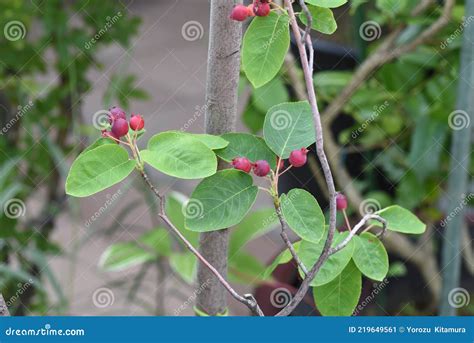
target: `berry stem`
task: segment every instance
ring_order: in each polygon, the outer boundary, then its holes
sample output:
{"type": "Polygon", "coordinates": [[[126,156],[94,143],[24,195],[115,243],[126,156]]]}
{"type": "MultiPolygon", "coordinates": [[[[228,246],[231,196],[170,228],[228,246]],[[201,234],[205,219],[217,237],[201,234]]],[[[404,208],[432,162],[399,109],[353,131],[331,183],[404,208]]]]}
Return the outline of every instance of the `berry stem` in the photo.
{"type": "Polygon", "coordinates": [[[288,171],[294,166],[291,165],[288,167],[278,175],[280,177],[281,176],[288,171]]]}
{"type": "Polygon", "coordinates": [[[346,225],[349,231],[352,230],[351,225],[349,220],[345,209],[342,210],[346,225]]]}

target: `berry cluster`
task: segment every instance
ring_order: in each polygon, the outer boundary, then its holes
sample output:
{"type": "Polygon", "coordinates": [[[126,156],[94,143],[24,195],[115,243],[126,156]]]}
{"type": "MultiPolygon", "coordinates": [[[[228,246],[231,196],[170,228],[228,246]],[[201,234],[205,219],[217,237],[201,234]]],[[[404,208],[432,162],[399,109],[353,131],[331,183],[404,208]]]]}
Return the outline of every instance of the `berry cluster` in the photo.
{"type": "MultiPolygon", "coordinates": [[[[253,169],[255,175],[262,177],[267,176],[270,172],[271,168],[268,162],[264,160],[259,160],[253,163],[246,157],[237,157],[232,160],[232,164],[234,168],[248,173],[253,169]]],[[[307,160],[307,154],[309,150],[305,148],[300,148],[302,149],[292,151],[289,158],[290,167],[301,167],[306,164],[307,160]]],[[[278,170],[282,171],[285,165],[284,160],[280,160],[278,170]]]]}
{"type": "Polygon", "coordinates": [[[254,2],[248,6],[243,5],[239,4],[234,7],[231,13],[230,18],[237,21],[243,21],[250,17],[256,16],[263,17],[268,16],[271,10],[270,5],[271,0],[254,0],[254,2]]]}
{"type": "Polygon", "coordinates": [[[105,137],[110,138],[118,142],[124,136],[128,134],[129,128],[135,131],[141,131],[144,127],[144,120],[142,116],[138,114],[132,114],[129,123],[127,120],[126,114],[124,110],[119,107],[113,106],[109,111],[109,117],[110,131],[107,129],[102,130],[102,136],[105,137]]]}

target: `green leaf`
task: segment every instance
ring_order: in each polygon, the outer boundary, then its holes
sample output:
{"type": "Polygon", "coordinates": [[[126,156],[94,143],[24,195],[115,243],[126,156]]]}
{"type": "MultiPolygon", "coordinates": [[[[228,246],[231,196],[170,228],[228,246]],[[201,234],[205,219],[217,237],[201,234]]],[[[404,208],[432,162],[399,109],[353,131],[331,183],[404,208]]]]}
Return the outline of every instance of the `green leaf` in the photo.
{"type": "Polygon", "coordinates": [[[250,240],[262,235],[272,229],[278,221],[275,210],[271,208],[254,211],[248,214],[232,231],[229,243],[229,255],[231,256],[243,247],[250,240]]]}
{"type": "Polygon", "coordinates": [[[157,256],[148,251],[147,251],[140,247],[134,242],[121,242],[109,246],[102,255],[100,259],[99,266],[106,271],[119,271],[141,264],[148,261],[154,260],[157,256]]]}
{"type": "Polygon", "coordinates": [[[288,91],[281,77],[277,77],[265,85],[259,88],[254,89],[252,96],[253,103],[256,108],[260,111],[265,113],[272,107],[281,103],[288,102],[289,98],[288,91]]]}
{"type": "Polygon", "coordinates": [[[81,154],[85,154],[85,153],[94,149],[100,146],[104,145],[113,144],[117,145],[117,142],[109,138],[100,138],[98,139],[84,150],[81,154]]]}
{"type": "MultiPolygon", "coordinates": [[[[312,27],[313,29],[325,34],[330,34],[334,33],[337,29],[337,24],[331,9],[322,7],[314,6],[309,5],[308,8],[310,12],[313,19],[312,22],[312,27]]],[[[306,25],[309,24],[305,13],[301,12],[299,15],[299,19],[306,25]]]]}
{"type": "Polygon", "coordinates": [[[144,161],[161,172],[174,177],[185,179],[200,179],[214,174],[217,169],[217,159],[212,150],[199,140],[187,134],[176,132],[164,132],[152,137],[148,143],[148,150],[141,151],[141,156],[144,161]]]}
{"type": "Polygon", "coordinates": [[[276,166],[276,157],[275,155],[266,144],[263,139],[254,135],[245,133],[230,133],[222,135],[222,138],[229,142],[229,145],[224,149],[216,151],[216,154],[222,159],[227,162],[231,162],[235,157],[246,157],[253,162],[260,160],[267,160],[273,170],[276,166]]]}
{"type": "MultiPolygon", "coordinates": [[[[284,250],[275,258],[270,266],[268,266],[263,275],[263,278],[266,279],[270,276],[277,267],[278,265],[287,263],[291,261],[292,257],[291,253],[288,248],[284,250]]],[[[301,243],[302,242],[297,242],[293,244],[294,250],[298,253],[301,243]]]]}
{"type": "Polygon", "coordinates": [[[185,223],[187,228],[192,231],[205,232],[228,228],[238,224],[245,216],[253,204],[257,196],[258,188],[253,185],[253,181],[251,176],[241,171],[228,169],[219,172],[212,176],[205,179],[197,186],[185,208],[185,223]]]}
{"type": "Polygon", "coordinates": [[[291,151],[307,147],[315,142],[315,131],[311,109],[307,101],[301,101],[303,102],[287,103],[281,104],[273,107],[269,110],[266,116],[264,126],[264,137],[267,144],[276,154],[284,159],[289,157],[291,151]]]}
{"type": "Polygon", "coordinates": [[[261,282],[267,280],[264,277],[265,267],[259,260],[252,255],[243,252],[239,252],[229,256],[229,281],[243,284],[244,285],[255,285],[261,282]]]}
{"type": "Polygon", "coordinates": [[[331,282],[319,287],[313,288],[313,293],[316,305],[320,313],[325,316],[351,316],[358,303],[361,293],[361,274],[353,262],[350,262],[342,272],[331,282]]]}
{"type": "Polygon", "coordinates": [[[207,146],[209,149],[214,150],[221,149],[225,148],[230,143],[226,141],[226,140],[219,136],[208,134],[198,134],[179,131],[171,131],[169,132],[174,132],[182,134],[188,135],[198,140],[207,146]]]}
{"type": "Polygon", "coordinates": [[[376,7],[378,8],[392,17],[395,17],[395,15],[401,13],[406,8],[408,4],[408,0],[377,0],[376,3],[376,7]]]}
{"type": "Polygon", "coordinates": [[[336,8],[341,6],[347,3],[347,0],[305,0],[305,2],[312,5],[317,6],[328,8],[336,8]]]}
{"type": "Polygon", "coordinates": [[[290,227],[296,234],[304,240],[317,243],[321,240],[325,232],[325,217],[319,205],[314,197],[306,191],[301,189],[293,189],[287,194],[289,195],[282,194],[281,198],[281,207],[283,216],[290,227]]]}
{"type": "MultiPolygon", "coordinates": [[[[393,231],[410,234],[422,234],[426,229],[426,225],[418,219],[418,217],[406,209],[397,205],[394,205],[378,211],[376,213],[387,221],[387,229],[393,231]]],[[[374,221],[375,222],[371,223],[377,226],[382,226],[382,224],[374,221]]]]}
{"type": "Polygon", "coordinates": [[[118,145],[106,144],[80,155],[73,163],[66,181],[66,193],[72,196],[79,197],[85,197],[96,193],[110,187],[126,178],[135,168],[136,162],[130,159],[127,151],[118,145]]]}
{"type": "Polygon", "coordinates": [[[376,236],[368,232],[366,232],[354,237],[354,250],[352,258],[359,270],[366,276],[371,279],[378,281],[382,281],[387,275],[389,268],[389,262],[387,253],[383,244],[376,236]]]}
{"type": "MultiPolygon", "coordinates": [[[[353,254],[354,248],[353,242],[351,240],[347,246],[335,254],[329,257],[329,258],[323,265],[314,279],[311,283],[311,287],[320,286],[331,281],[338,276],[351,260],[353,254]]],[[[315,263],[321,254],[327,237],[327,229],[324,238],[317,243],[313,243],[306,241],[302,241],[299,251],[299,255],[303,263],[307,268],[311,268],[315,263]]],[[[332,247],[334,247],[344,240],[347,236],[348,232],[341,233],[335,232],[335,234],[332,247]]]]}
{"type": "Polygon", "coordinates": [[[264,85],[275,77],[281,68],[290,45],[289,22],[289,17],[285,14],[279,14],[272,12],[266,17],[258,17],[254,18],[246,31],[243,41],[242,54],[242,65],[248,79],[256,89],[264,85]]]}
{"type": "Polygon", "coordinates": [[[193,284],[197,271],[197,259],[193,254],[189,252],[183,253],[175,253],[170,256],[170,266],[174,272],[178,274],[184,281],[190,284],[193,284]]]}
{"type": "Polygon", "coordinates": [[[147,232],[141,236],[140,236],[138,240],[139,244],[142,244],[152,250],[156,251],[156,254],[160,256],[169,256],[172,250],[171,245],[170,237],[166,229],[162,228],[157,228],[147,232]]]}
{"type": "Polygon", "coordinates": [[[245,109],[242,115],[242,120],[244,125],[248,128],[251,133],[255,134],[259,132],[263,129],[263,125],[265,118],[266,111],[261,113],[252,103],[249,103],[245,109]]]}

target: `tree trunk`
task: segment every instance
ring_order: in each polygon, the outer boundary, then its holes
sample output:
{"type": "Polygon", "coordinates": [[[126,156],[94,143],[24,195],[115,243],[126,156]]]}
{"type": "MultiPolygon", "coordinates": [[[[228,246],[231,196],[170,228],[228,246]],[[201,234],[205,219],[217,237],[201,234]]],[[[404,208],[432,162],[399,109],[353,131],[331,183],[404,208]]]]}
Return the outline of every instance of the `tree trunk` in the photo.
{"type": "Polygon", "coordinates": [[[10,315],[8,309],[8,308],[2,295],[1,293],[0,296],[0,317],[4,316],[8,316],[10,315]]]}
{"type": "MultiPolygon", "coordinates": [[[[440,309],[440,315],[447,316],[457,314],[453,302],[456,306],[456,297],[461,296],[460,290],[456,290],[460,283],[461,261],[462,255],[460,251],[461,247],[461,236],[464,218],[464,210],[466,206],[464,197],[468,196],[468,176],[470,148],[470,141],[474,108],[473,88],[474,78],[474,67],[473,63],[474,49],[472,42],[474,38],[474,25],[466,25],[465,29],[461,56],[460,75],[459,79],[457,109],[453,112],[449,121],[450,126],[456,128],[453,132],[451,147],[451,166],[448,184],[449,216],[443,242],[442,260],[443,282],[440,309]]],[[[474,15],[474,1],[466,1],[466,19],[474,15]]]]}
{"type": "MultiPolygon", "coordinates": [[[[218,135],[235,130],[237,107],[237,92],[240,70],[240,49],[242,37],[242,25],[230,19],[229,16],[235,4],[242,3],[242,0],[212,0],[210,4],[210,24],[207,81],[206,98],[206,133],[218,135]]],[[[201,311],[213,316],[226,313],[227,309],[226,292],[217,279],[206,267],[199,265],[198,274],[198,287],[206,285],[197,297],[197,308],[201,311]]],[[[202,233],[200,237],[200,252],[225,278],[227,274],[228,242],[229,231],[227,229],[206,233],[202,233]]]]}

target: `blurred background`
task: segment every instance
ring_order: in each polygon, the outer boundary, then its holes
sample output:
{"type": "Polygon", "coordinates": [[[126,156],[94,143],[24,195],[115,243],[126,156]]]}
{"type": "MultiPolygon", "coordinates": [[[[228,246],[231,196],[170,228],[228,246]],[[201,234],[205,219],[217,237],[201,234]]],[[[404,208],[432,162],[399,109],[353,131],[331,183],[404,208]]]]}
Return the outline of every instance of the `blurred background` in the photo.
{"type": "MultiPolygon", "coordinates": [[[[63,184],[72,160],[99,136],[98,119],[113,104],[145,117],[147,132],[144,140],[160,130],[204,131],[205,95],[209,17],[209,0],[110,1],[106,0],[0,0],[0,117],[1,124],[0,153],[0,291],[12,315],[193,315],[193,302],[202,288],[193,284],[197,264],[193,256],[179,248],[156,216],[156,202],[139,178],[131,176],[120,185],[83,200],[66,197],[63,184]]],[[[457,1],[448,24],[425,44],[374,71],[336,115],[324,122],[331,139],[328,152],[337,163],[340,189],[350,192],[350,217],[355,221],[363,214],[396,203],[414,211],[429,226],[423,237],[389,238],[390,269],[388,278],[379,284],[365,279],[357,315],[436,315],[443,300],[462,315],[474,315],[474,307],[470,297],[474,289],[473,214],[471,206],[474,200],[472,179],[457,213],[447,213],[450,202],[445,189],[450,175],[450,145],[453,132],[471,127],[469,114],[456,111],[457,85],[460,73],[460,51],[464,28],[474,22],[474,17],[464,17],[464,2],[457,1]],[[462,214],[462,245],[451,247],[461,262],[460,285],[449,292],[449,299],[441,295],[443,272],[441,257],[445,229],[451,218],[462,214]]],[[[401,0],[395,8],[386,1],[363,1],[357,0],[333,10],[339,28],[334,35],[314,34],[316,53],[315,85],[323,109],[347,86],[357,68],[374,54],[390,33],[403,26],[402,40],[409,41],[440,15],[442,2],[435,3],[419,16],[411,16],[411,2],[401,0]]],[[[284,247],[271,217],[270,202],[263,196],[250,216],[232,232],[228,275],[239,291],[255,293],[266,314],[276,313],[282,304],[274,297],[276,288],[288,290],[283,296],[290,297],[300,282],[293,262],[267,268],[284,247]]],[[[240,89],[239,130],[259,134],[266,111],[275,104],[300,98],[301,74],[296,57],[289,56],[279,76],[271,83],[255,91],[242,74],[240,89]]],[[[167,212],[180,229],[183,225],[182,205],[197,183],[180,181],[152,172],[154,182],[170,195],[167,212]]],[[[327,204],[326,193],[320,186],[321,172],[313,156],[308,167],[285,175],[281,192],[296,186],[312,191],[324,209],[327,204]]],[[[310,293],[294,314],[317,315],[310,293]]],[[[247,309],[229,299],[232,315],[248,315],[247,309]]],[[[466,157],[471,175],[474,167],[469,153],[466,157]]],[[[190,240],[197,244],[197,235],[187,232],[190,240]]],[[[346,229],[340,217],[339,230],[346,229]]]]}

